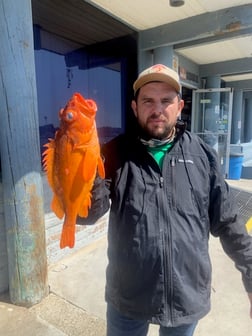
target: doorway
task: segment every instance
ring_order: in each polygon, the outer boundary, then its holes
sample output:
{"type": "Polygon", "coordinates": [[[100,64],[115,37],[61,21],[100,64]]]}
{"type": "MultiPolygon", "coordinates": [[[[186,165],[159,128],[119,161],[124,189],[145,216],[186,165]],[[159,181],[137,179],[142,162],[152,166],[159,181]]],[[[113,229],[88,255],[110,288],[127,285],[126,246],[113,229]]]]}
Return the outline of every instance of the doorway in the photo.
{"type": "Polygon", "coordinates": [[[232,112],[233,92],[231,88],[219,88],[217,89],[201,89],[193,91],[192,108],[192,116],[191,131],[198,135],[218,153],[219,160],[224,177],[228,177],[229,163],[230,144],[231,128],[232,112]]]}
{"type": "Polygon", "coordinates": [[[184,107],[181,113],[181,118],[186,124],[186,129],[190,131],[191,131],[192,110],[192,95],[193,89],[183,86],[182,89],[182,98],[184,101],[184,107]]]}

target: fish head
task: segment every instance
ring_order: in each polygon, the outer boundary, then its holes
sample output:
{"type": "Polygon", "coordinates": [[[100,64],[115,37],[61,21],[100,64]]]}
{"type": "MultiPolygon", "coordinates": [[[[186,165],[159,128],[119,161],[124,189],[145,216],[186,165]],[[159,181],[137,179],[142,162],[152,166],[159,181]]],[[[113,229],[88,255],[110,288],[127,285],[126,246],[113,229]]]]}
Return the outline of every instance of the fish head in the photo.
{"type": "Polygon", "coordinates": [[[61,109],[59,113],[60,125],[61,129],[66,132],[74,138],[79,137],[79,142],[85,140],[89,140],[84,138],[84,137],[88,138],[92,130],[95,126],[95,118],[97,110],[96,102],[90,99],[85,99],[80,93],[75,93],[71,98],[66,105],[64,109],[61,109]]]}

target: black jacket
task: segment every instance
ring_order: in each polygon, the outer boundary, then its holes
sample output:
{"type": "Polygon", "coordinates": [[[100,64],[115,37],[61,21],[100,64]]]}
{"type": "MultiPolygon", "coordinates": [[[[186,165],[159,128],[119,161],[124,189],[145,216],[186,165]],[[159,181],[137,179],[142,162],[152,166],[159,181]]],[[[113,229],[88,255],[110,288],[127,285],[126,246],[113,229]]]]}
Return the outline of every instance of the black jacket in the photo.
{"type": "Polygon", "coordinates": [[[106,183],[110,193],[111,203],[108,236],[108,254],[109,262],[107,270],[106,300],[114,305],[122,314],[137,319],[143,319],[166,326],[175,326],[193,322],[204,316],[210,309],[211,275],[211,266],[208,249],[209,232],[219,237],[226,252],[235,262],[237,267],[241,272],[246,290],[252,293],[252,238],[247,234],[244,223],[239,221],[231,193],[221,174],[216,153],[196,135],[178,129],[176,141],[170,152],[165,155],[162,171],[143,145],[138,139],[125,136],[119,136],[103,147],[103,154],[105,158],[106,183]]]}

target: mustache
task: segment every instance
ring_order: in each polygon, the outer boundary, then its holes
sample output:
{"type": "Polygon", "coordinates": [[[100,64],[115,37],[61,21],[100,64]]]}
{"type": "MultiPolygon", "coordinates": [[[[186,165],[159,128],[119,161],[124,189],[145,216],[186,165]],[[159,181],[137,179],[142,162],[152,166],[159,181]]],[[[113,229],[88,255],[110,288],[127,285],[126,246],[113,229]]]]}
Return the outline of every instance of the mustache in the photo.
{"type": "Polygon", "coordinates": [[[154,114],[150,116],[147,118],[147,121],[156,120],[160,120],[165,121],[165,120],[164,116],[163,116],[159,114],[154,114]]]}

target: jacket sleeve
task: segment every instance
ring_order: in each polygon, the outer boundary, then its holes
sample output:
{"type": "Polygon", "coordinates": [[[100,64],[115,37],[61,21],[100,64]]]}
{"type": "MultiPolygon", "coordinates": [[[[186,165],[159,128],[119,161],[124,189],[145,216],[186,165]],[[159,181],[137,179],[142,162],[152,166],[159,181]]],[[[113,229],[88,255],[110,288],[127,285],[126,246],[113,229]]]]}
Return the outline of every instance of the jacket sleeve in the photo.
{"type": "Polygon", "coordinates": [[[108,211],[110,206],[109,195],[109,190],[107,186],[106,181],[105,179],[101,179],[98,174],[97,174],[91,193],[91,206],[89,210],[88,217],[84,218],[78,217],[77,223],[81,225],[88,225],[93,224],[108,211]]]}
{"type": "Polygon", "coordinates": [[[233,260],[238,270],[241,272],[244,285],[247,292],[252,292],[252,238],[248,233],[246,229],[245,224],[242,220],[232,191],[222,176],[218,162],[217,155],[213,153],[210,159],[211,173],[210,202],[209,210],[210,226],[211,233],[215,236],[219,237],[224,250],[229,257],[233,260]]]}

